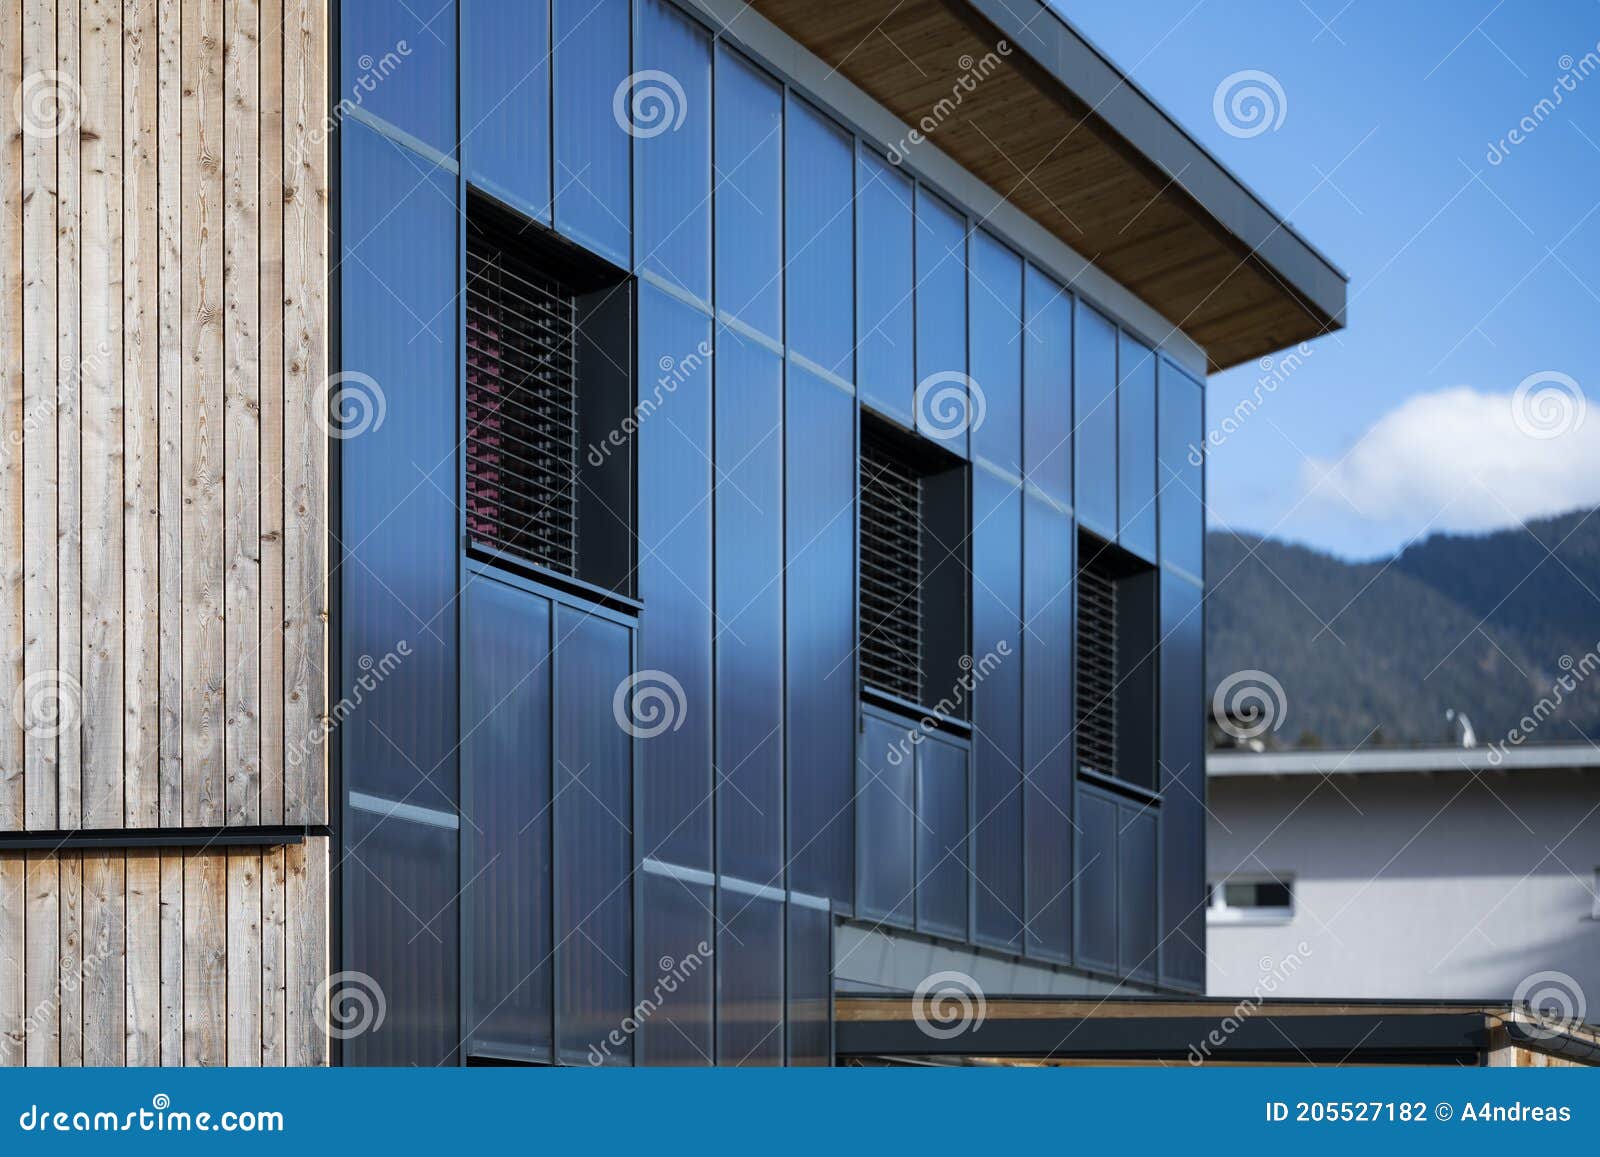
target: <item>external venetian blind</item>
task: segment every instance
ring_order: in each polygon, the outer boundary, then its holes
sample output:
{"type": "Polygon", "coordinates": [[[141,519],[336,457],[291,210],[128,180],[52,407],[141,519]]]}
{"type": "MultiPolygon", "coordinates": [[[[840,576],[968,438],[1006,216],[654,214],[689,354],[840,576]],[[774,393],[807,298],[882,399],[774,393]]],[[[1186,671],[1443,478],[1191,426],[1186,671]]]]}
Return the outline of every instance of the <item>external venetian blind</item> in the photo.
{"type": "Polygon", "coordinates": [[[511,228],[486,215],[469,216],[466,281],[467,527],[473,544],[511,554],[569,576],[577,574],[579,478],[577,294],[543,269],[511,228]]]}
{"type": "Polygon", "coordinates": [[[921,702],[923,689],[923,478],[917,469],[891,443],[863,430],[861,466],[860,625],[862,678],[867,684],[908,701],[921,702]]]}
{"type": "Polygon", "coordinates": [[[1078,571],[1077,596],[1076,718],[1075,733],[1079,767],[1109,776],[1116,775],[1117,730],[1118,638],[1116,579],[1098,558],[1088,558],[1078,571]]]}

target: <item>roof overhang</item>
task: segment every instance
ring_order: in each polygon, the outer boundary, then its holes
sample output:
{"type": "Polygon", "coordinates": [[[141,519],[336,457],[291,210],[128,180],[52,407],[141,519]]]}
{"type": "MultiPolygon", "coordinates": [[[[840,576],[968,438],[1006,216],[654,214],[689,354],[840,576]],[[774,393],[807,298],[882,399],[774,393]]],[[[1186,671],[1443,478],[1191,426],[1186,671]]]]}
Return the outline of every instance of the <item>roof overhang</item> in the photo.
{"type": "Polygon", "coordinates": [[[1208,779],[1230,778],[1391,774],[1417,774],[1591,770],[1600,768],[1600,748],[1585,743],[1531,746],[1384,748],[1353,750],[1301,750],[1278,752],[1219,751],[1208,754],[1206,763],[1208,779]]]}
{"type": "Polygon", "coordinates": [[[936,117],[920,148],[936,147],[1143,300],[1206,351],[1212,369],[1228,368],[1344,327],[1347,277],[1263,203],[1042,0],[854,0],[848,5],[809,0],[753,0],[750,6],[914,129],[936,117]],[[1010,52],[974,82],[970,74],[1004,41],[1010,52]]]}

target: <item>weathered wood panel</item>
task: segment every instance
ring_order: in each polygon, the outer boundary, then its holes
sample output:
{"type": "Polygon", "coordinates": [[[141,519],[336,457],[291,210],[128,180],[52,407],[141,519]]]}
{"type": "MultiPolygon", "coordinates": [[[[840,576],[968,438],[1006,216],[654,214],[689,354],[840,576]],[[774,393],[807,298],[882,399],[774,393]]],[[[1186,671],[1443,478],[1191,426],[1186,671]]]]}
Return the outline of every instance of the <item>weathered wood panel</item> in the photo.
{"type": "MultiPolygon", "coordinates": [[[[22,181],[23,134],[20,123],[6,122],[0,136],[0,297],[0,709],[12,704],[24,678],[24,586],[23,577],[24,515],[21,458],[24,414],[22,357],[23,277],[22,181]]],[[[24,821],[23,728],[8,709],[0,712],[0,828],[19,828],[24,821]]],[[[22,9],[19,3],[0,4],[0,93],[19,93],[22,77],[22,9]]],[[[4,992],[0,990],[0,1010],[4,1009],[4,992]]]]}
{"type": "Polygon", "coordinates": [[[126,1043],[124,1063],[129,1066],[150,1067],[160,1065],[162,994],[162,901],[160,852],[140,849],[127,854],[125,912],[126,928],[134,933],[126,937],[125,979],[126,1043]]]}

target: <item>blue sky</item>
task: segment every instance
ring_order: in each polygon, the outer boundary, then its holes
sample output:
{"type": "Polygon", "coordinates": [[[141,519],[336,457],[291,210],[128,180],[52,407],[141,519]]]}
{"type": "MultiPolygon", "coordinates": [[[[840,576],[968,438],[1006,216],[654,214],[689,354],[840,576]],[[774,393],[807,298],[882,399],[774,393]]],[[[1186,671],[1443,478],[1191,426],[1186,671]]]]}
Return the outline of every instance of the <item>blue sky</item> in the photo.
{"type": "MultiPolygon", "coordinates": [[[[1600,501],[1600,70],[1600,0],[1051,0],[1069,20],[1351,278],[1348,329],[1314,343],[1312,352],[1209,456],[1211,523],[1305,543],[1351,558],[1374,558],[1428,532],[1478,532],[1600,501]],[[1248,138],[1228,134],[1213,114],[1213,98],[1225,76],[1251,68],[1272,74],[1284,94],[1282,124],[1248,138]],[[1531,115],[1536,126],[1491,164],[1490,148],[1531,115]],[[1558,89],[1561,104],[1539,115],[1534,106],[1558,89]]],[[[1244,366],[1211,378],[1207,421],[1215,430],[1257,386],[1258,367],[1244,366]]]]}

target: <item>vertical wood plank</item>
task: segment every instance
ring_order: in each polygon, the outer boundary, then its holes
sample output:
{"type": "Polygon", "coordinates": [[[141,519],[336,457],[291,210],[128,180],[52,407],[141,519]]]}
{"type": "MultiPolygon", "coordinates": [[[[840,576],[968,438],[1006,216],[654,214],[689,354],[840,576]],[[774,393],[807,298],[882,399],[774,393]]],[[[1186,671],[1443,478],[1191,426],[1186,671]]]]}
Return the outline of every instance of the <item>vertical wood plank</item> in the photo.
{"type": "Polygon", "coordinates": [[[327,911],[328,839],[316,838],[285,848],[287,880],[287,974],[286,987],[287,1063],[292,1066],[317,1066],[329,1063],[328,1013],[321,1003],[327,994],[322,990],[328,974],[327,911]]]}
{"type": "Polygon", "coordinates": [[[259,202],[260,124],[259,11],[256,0],[224,0],[225,63],[224,270],[225,319],[224,544],[225,570],[226,822],[252,825],[260,821],[261,770],[260,429],[260,271],[259,202]]]}
{"type": "Polygon", "coordinates": [[[227,863],[225,855],[205,851],[189,853],[184,859],[183,974],[184,1034],[183,1063],[190,1066],[221,1066],[227,1062],[227,863]]]}
{"type": "Polygon", "coordinates": [[[85,1065],[119,1067],[125,1065],[126,1010],[125,999],[125,852],[114,851],[101,853],[85,853],[82,860],[84,891],[84,935],[82,968],[83,1056],[85,1065]]]}
{"type": "MultiPolygon", "coordinates": [[[[23,326],[23,131],[15,117],[6,120],[0,136],[0,710],[12,705],[24,678],[24,403],[22,348],[23,326]]],[[[0,714],[0,830],[20,830],[24,825],[24,748],[22,727],[10,710],[0,714]]],[[[23,32],[21,3],[0,4],[0,94],[19,94],[22,81],[23,32]]]]}
{"type": "MultiPolygon", "coordinates": [[[[23,449],[24,481],[24,673],[30,690],[58,680],[56,603],[57,591],[57,420],[56,323],[57,295],[56,229],[59,206],[56,140],[38,131],[23,136],[23,244],[27,257],[23,287],[24,408],[29,430],[23,449]]],[[[59,753],[57,738],[50,729],[30,725],[25,736],[25,823],[30,830],[57,828],[59,753]]],[[[53,0],[27,0],[23,30],[23,72],[32,77],[56,69],[56,32],[53,0]]]]}
{"type": "Polygon", "coordinates": [[[129,828],[159,825],[159,739],[160,735],[158,441],[159,354],[158,141],[158,35],[155,0],[126,0],[123,67],[124,111],[123,288],[124,515],[124,819],[129,828]]]}
{"type": "Polygon", "coordinates": [[[283,847],[265,849],[262,855],[261,884],[262,926],[261,980],[262,988],[262,1065],[280,1067],[286,1063],[285,987],[286,975],[286,889],[285,852],[283,847]]]}
{"type": "Polygon", "coordinates": [[[82,644],[83,720],[82,825],[87,828],[121,828],[124,820],[123,771],[123,471],[122,324],[123,265],[122,242],[122,29],[120,0],[83,0],[81,19],[83,94],[81,162],[82,272],[80,393],[82,413],[81,492],[82,644]]]}
{"type": "Polygon", "coordinates": [[[184,908],[185,873],[184,856],[167,852],[160,859],[160,1065],[168,1067],[184,1064],[184,908]]]}
{"type": "Polygon", "coordinates": [[[60,1045],[60,1066],[65,1067],[81,1067],[84,1062],[84,1041],[82,971],[84,938],[83,867],[81,852],[66,852],[58,855],[59,887],[59,947],[55,997],[59,1007],[60,1045]]]}
{"type": "Polygon", "coordinates": [[[183,146],[181,0],[157,0],[157,165],[158,433],[157,494],[158,516],[159,724],[160,728],[159,807],[161,824],[175,826],[183,822],[184,689],[183,642],[183,372],[182,340],[184,335],[182,242],[183,146]]]}
{"type": "MultiPolygon", "coordinates": [[[[79,828],[82,817],[82,513],[81,456],[82,418],[81,311],[82,272],[80,123],[56,137],[58,197],[56,247],[57,269],[57,539],[57,680],[63,696],[76,701],[58,737],[57,819],[61,829],[79,828]]],[[[77,0],[61,0],[57,7],[57,69],[81,93],[80,14],[77,0]]],[[[63,1065],[73,1043],[63,1023],[63,1065]]]]}
{"type": "Polygon", "coordinates": [[[46,852],[28,852],[26,856],[26,943],[24,951],[25,999],[29,1023],[26,1045],[26,1064],[31,1067],[57,1066],[61,1059],[60,973],[60,922],[61,880],[56,855],[46,852]]]}
{"type": "Polygon", "coordinates": [[[25,855],[18,853],[0,853],[0,1067],[19,1067],[26,1061],[25,1023],[27,1015],[25,980],[27,865],[25,855]]]}
{"type": "Polygon", "coordinates": [[[226,854],[228,881],[227,923],[227,1064],[236,1067],[259,1067],[262,1063],[262,1004],[263,988],[262,965],[262,938],[261,853],[257,848],[230,849],[226,854]]]}
{"type": "Polygon", "coordinates": [[[156,850],[134,849],[127,852],[125,911],[126,917],[125,1064],[134,1067],[152,1067],[160,1064],[162,911],[161,906],[161,854],[156,850]]]}
{"type": "Polygon", "coordinates": [[[183,298],[184,322],[182,651],[184,664],[183,741],[183,818],[187,825],[211,825],[224,823],[224,707],[223,372],[222,167],[223,147],[222,8],[213,0],[185,0],[183,19],[183,298]]]}
{"type": "Polygon", "coordinates": [[[261,478],[260,501],[261,533],[261,823],[283,823],[284,698],[284,438],[283,89],[283,0],[262,0],[261,19],[260,288],[262,327],[259,363],[261,398],[261,478]]]}
{"type": "MultiPolygon", "coordinates": [[[[285,117],[284,221],[285,355],[285,727],[288,744],[299,745],[303,738],[320,734],[324,705],[327,602],[323,531],[326,488],[326,384],[327,172],[322,127],[327,105],[327,12],[324,0],[284,0],[285,32],[284,91],[285,117]]],[[[285,769],[285,822],[294,823],[326,822],[326,744],[320,743],[297,759],[291,748],[285,769]]]]}

